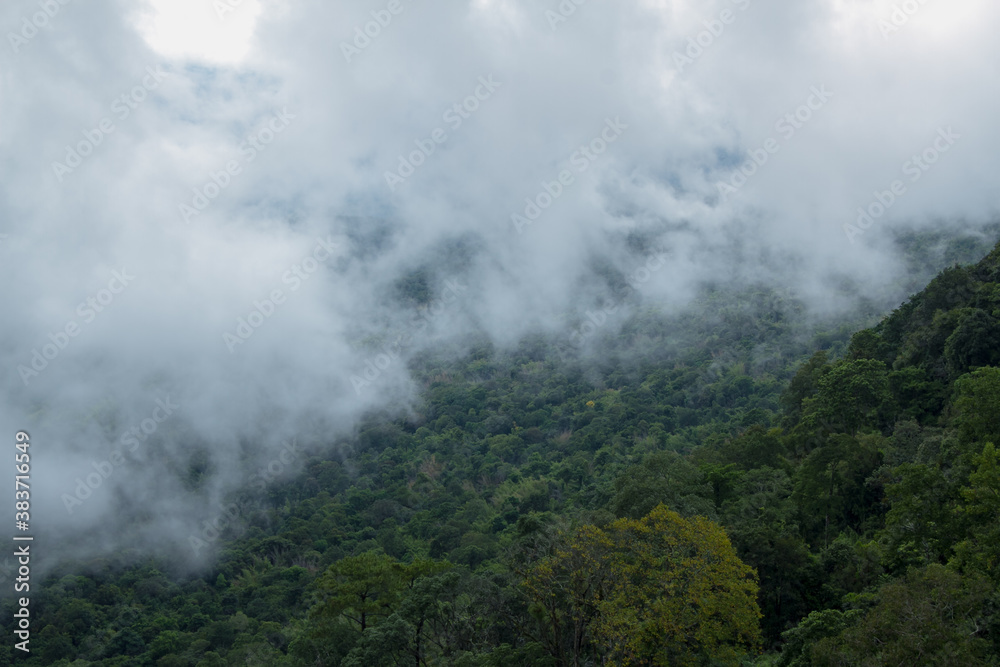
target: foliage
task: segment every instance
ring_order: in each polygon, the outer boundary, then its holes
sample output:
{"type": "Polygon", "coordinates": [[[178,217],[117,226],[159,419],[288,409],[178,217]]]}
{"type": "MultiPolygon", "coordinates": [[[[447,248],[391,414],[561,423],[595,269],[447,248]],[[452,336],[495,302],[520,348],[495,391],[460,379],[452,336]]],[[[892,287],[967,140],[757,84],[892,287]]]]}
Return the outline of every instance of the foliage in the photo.
{"type": "MultiPolygon", "coordinates": [[[[1000,580],[1000,453],[1000,330],[1000,246],[976,265],[950,267],[874,327],[877,305],[861,305],[852,318],[816,323],[792,296],[752,284],[732,292],[708,285],[691,307],[669,316],[629,301],[636,314],[617,327],[605,326],[588,339],[589,357],[544,336],[528,336],[507,349],[479,336],[418,355],[410,366],[421,396],[406,414],[371,414],[341,451],[314,451],[293,481],[269,486],[220,537],[215,561],[192,573],[182,552],[147,561],[129,552],[81,563],[71,558],[32,582],[32,653],[17,658],[22,665],[161,665],[450,665],[476,667],[603,664],[960,665],[994,664],[1000,653],[1000,618],[992,594],[1000,580]]],[[[399,302],[423,305],[438,287],[432,266],[420,269],[394,287],[399,302]]],[[[13,600],[0,601],[0,627],[12,637],[13,600]]],[[[935,255],[932,247],[911,238],[905,241],[921,257],[935,255]]],[[[0,648],[0,665],[14,660],[10,645],[0,648]]]]}
{"type": "Polygon", "coordinates": [[[984,613],[991,586],[983,577],[975,576],[964,577],[939,565],[934,564],[911,572],[902,580],[890,582],[879,589],[877,602],[854,627],[849,627],[837,636],[821,639],[811,649],[813,664],[819,667],[874,667],[882,665],[961,665],[971,667],[990,664],[990,644],[984,638],[985,630],[984,613]]]}
{"type": "Polygon", "coordinates": [[[558,665],[580,664],[584,658],[624,665],[698,665],[702,664],[737,665],[744,653],[755,648],[759,640],[756,572],[741,562],[722,528],[702,517],[687,519],[661,505],[639,520],[621,518],[602,529],[595,526],[582,526],[558,542],[553,554],[531,565],[524,582],[541,635],[558,665]]]}

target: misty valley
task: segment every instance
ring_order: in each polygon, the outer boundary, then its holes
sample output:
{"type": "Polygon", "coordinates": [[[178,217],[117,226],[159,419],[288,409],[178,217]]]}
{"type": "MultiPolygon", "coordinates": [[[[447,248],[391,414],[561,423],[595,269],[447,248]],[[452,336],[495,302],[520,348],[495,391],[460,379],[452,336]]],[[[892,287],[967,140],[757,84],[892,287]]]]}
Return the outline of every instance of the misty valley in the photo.
{"type": "MultiPolygon", "coordinates": [[[[409,361],[420,395],[412,412],[371,412],[353,436],[333,443],[304,433],[307,444],[289,440],[165,558],[136,550],[79,559],[68,552],[33,582],[31,656],[16,657],[24,665],[709,665],[993,664],[997,651],[998,524],[1000,404],[1000,245],[979,262],[947,266],[920,291],[883,318],[860,310],[846,318],[816,319],[791,297],[763,288],[705,291],[688,310],[672,317],[647,308],[568,347],[552,336],[532,335],[504,350],[480,335],[425,351],[409,361]]],[[[984,250],[982,241],[948,246],[919,237],[904,241],[904,252],[940,263],[984,250]]],[[[194,461],[184,473],[189,494],[203,493],[202,480],[217,472],[194,461]]],[[[5,598],[2,622],[9,627],[18,603],[5,598]]],[[[152,518],[140,512],[122,514],[137,525],[152,518]]],[[[102,407],[87,418],[99,421],[109,414],[102,407]]]]}
{"type": "Polygon", "coordinates": [[[1000,667],[1000,209],[998,205],[1000,5],[996,0],[819,0],[804,3],[746,0],[3,0],[0,5],[0,442],[6,442],[6,544],[0,559],[0,667],[1000,667]]]}

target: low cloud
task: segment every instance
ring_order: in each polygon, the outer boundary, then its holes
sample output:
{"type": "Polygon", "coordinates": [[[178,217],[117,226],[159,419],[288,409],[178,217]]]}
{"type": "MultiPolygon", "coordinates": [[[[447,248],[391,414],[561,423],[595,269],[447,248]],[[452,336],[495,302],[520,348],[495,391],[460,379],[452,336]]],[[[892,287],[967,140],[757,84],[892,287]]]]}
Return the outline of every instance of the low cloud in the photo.
{"type": "Polygon", "coordinates": [[[1000,97],[988,82],[1000,50],[992,32],[1000,13],[994,2],[924,3],[885,39],[883,20],[893,21],[893,2],[833,0],[804,5],[646,0],[630,4],[588,3],[524,0],[384,4],[268,1],[233,3],[221,17],[206,3],[127,3],[123,0],[60,3],[40,26],[31,18],[53,3],[16,0],[0,8],[0,24],[11,47],[0,57],[0,265],[5,275],[0,350],[7,369],[0,423],[32,430],[39,530],[87,555],[127,545],[160,550],[185,541],[293,438],[316,451],[333,451],[369,409],[407,410],[415,394],[406,370],[409,357],[427,345],[479,331],[504,346],[536,330],[567,339],[587,325],[612,327],[630,311],[628,300],[609,314],[607,270],[633,276],[653,258],[665,258],[636,289],[644,304],[669,311],[684,307],[703,283],[766,284],[792,289],[818,312],[837,312],[854,303],[835,287],[847,280],[864,296],[880,294],[904,272],[891,233],[916,229],[975,229],[997,219],[995,181],[1000,97]],[[105,476],[123,437],[166,395],[182,407],[105,476]],[[935,140],[939,128],[954,128],[962,137],[914,183],[900,165],[935,140]],[[107,305],[100,298],[122,266],[137,277],[107,305]],[[76,494],[80,479],[94,494],[69,514],[61,497],[76,494]],[[861,207],[874,220],[861,236],[844,234],[861,207]],[[103,309],[89,322],[77,309],[90,298],[103,309]],[[684,54],[705,30],[712,38],[696,57],[684,54]],[[876,219],[871,206],[886,191],[895,198],[876,219]],[[179,29],[189,9],[193,27],[182,46],[179,29]],[[317,238],[337,247],[320,260],[317,238]],[[604,138],[609,119],[628,128],[604,138]],[[461,128],[448,125],[449,108],[462,120],[461,128]],[[114,115],[123,94],[129,117],[114,115]],[[694,60],[679,71],[674,54],[694,60]]]}

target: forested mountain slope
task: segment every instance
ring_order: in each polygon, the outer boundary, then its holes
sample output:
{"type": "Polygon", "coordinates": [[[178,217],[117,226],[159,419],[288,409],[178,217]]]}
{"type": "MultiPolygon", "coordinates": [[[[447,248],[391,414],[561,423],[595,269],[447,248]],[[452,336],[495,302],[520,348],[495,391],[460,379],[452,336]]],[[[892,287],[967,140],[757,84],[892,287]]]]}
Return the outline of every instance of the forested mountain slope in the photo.
{"type": "MultiPolygon", "coordinates": [[[[526,665],[641,664],[686,665],[991,665],[1000,657],[1000,522],[1000,251],[1000,245],[976,265],[949,267],[883,321],[850,337],[847,325],[818,334],[794,299],[762,287],[736,294],[708,290],[690,311],[669,318],[644,309],[619,331],[598,332],[592,344],[600,362],[541,336],[505,352],[484,340],[462,341],[462,356],[443,350],[421,356],[412,371],[424,389],[418,408],[407,418],[373,414],[349,447],[311,450],[301,476],[240,501],[221,532],[200,534],[192,548],[222,548],[212,570],[194,576],[174,562],[135,562],[135,554],[60,567],[34,595],[32,652],[23,665],[526,665]]],[[[13,607],[7,601],[0,617],[9,637],[13,607]]]]}

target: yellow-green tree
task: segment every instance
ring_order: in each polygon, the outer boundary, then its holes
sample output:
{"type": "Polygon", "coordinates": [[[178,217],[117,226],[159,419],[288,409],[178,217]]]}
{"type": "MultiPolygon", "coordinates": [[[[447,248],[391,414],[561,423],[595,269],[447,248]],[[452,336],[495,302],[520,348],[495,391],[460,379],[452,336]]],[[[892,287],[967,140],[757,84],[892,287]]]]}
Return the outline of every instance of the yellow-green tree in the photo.
{"type": "Polygon", "coordinates": [[[604,660],[604,664],[693,666],[702,664],[737,665],[744,654],[757,648],[760,638],[756,572],[740,561],[722,527],[702,517],[686,519],[661,504],[640,520],[620,519],[603,528],[584,526],[565,536],[551,554],[532,565],[523,582],[540,629],[539,636],[559,665],[578,665],[587,660],[604,660]]]}

